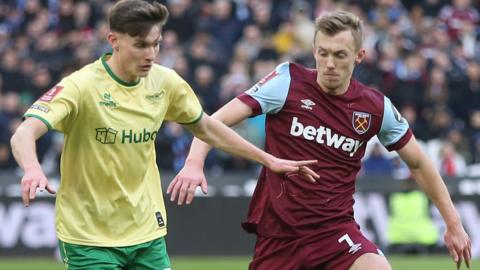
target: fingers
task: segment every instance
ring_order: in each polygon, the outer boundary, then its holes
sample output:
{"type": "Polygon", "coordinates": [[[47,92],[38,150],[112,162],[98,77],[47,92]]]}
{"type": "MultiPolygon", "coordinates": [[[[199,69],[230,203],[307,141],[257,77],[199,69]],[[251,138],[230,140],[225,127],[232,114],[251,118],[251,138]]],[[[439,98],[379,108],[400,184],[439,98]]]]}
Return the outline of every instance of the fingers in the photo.
{"type": "Polygon", "coordinates": [[[170,183],[167,188],[167,189],[166,193],[169,194],[173,191],[172,190],[177,178],[175,177],[170,183]]]}
{"type": "Polygon", "coordinates": [[[201,189],[203,193],[203,194],[207,195],[208,193],[208,185],[205,179],[203,179],[201,183],[201,189]]]}
{"type": "Polygon", "coordinates": [[[301,167],[302,166],[310,165],[315,164],[319,161],[315,160],[306,160],[304,161],[295,161],[295,166],[301,167]]]}
{"type": "Polygon", "coordinates": [[[23,182],[22,183],[22,199],[25,207],[28,207],[29,203],[30,185],[23,182]]]}
{"type": "Polygon", "coordinates": [[[458,269],[459,257],[456,250],[454,246],[450,245],[447,244],[447,247],[450,254],[453,259],[457,264],[457,267],[458,269]]]}
{"type": "Polygon", "coordinates": [[[460,270],[462,261],[461,257],[459,257],[457,263],[456,262],[457,270],[460,270]]]}
{"type": "Polygon", "coordinates": [[[463,251],[463,255],[465,263],[465,265],[468,267],[466,268],[470,268],[470,260],[471,256],[469,248],[468,248],[463,251]]]}
{"type": "Polygon", "coordinates": [[[173,181],[172,181],[167,189],[167,193],[171,193],[170,201],[175,201],[179,192],[179,190],[181,186],[181,184],[177,177],[175,177],[173,181]]]}
{"type": "Polygon", "coordinates": [[[463,249],[463,260],[465,261],[465,265],[468,267],[466,268],[470,268],[470,262],[472,257],[471,250],[471,242],[468,238],[467,246],[463,249]]]}
{"type": "Polygon", "coordinates": [[[31,185],[30,183],[29,194],[29,199],[31,200],[35,199],[36,191],[38,186],[38,182],[34,181],[32,181],[31,185]]]}
{"type": "Polygon", "coordinates": [[[195,195],[196,187],[200,186],[204,194],[207,194],[208,190],[208,186],[205,177],[201,176],[202,177],[188,177],[177,175],[168,186],[167,191],[168,194],[171,194],[170,198],[171,202],[177,200],[177,205],[183,205],[184,203],[189,204],[193,201],[195,195]]]}
{"type": "Polygon", "coordinates": [[[44,181],[40,181],[39,185],[38,186],[38,191],[42,192],[44,191],[47,184],[48,183],[44,181]]]}
{"type": "Polygon", "coordinates": [[[56,194],[56,192],[48,183],[45,188],[46,188],[47,191],[51,194],[56,194]]]}
{"type": "Polygon", "coordinates": [[[319,175],[314,171],[308,167],[307,166],[303,166],[299,168],[300,173],[301,173],[305,175],[311,176],[314,180],[315,182],[315,179],[320,179],[320,175],[319,175]]]}
{"type": "Polygon", "coordinates": [[[196,188],[195,186],[189,186],[187,189],[187,193],[186,204],[191,204],[192,201],[194,197],[196,188]]]}
{"type": "Polygon", "coordinates": [[[183,183],[180,188],[179,195],[177,203],[178,205],[182,205],[185,201],[189,192],[190,192],[189,188],[189,184],[187,183],[183,183]]]}
{"type": "Polygon", "coordinates": [[[308,175],[304,175],[304,177],[306,177],[310,182],[315,183],[316,181],[312,176],[307,174],[308,175]]]}

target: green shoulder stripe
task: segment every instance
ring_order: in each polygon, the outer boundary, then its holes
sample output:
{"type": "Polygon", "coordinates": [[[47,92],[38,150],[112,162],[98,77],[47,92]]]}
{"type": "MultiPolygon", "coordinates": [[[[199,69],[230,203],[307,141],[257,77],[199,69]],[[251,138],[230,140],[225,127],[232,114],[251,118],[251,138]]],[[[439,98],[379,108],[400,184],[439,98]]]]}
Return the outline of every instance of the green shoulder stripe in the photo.
{"type": "Polygon", "coordinates": [[[29,117],[33,117],[38,119],[40,120],[47,126],[49,130],[53,130],[53,128],[51,124],[44,118],[40,116],[33,114],[25,114],[24,117],[25,118],[29,117]]]}
{"type": "Polygon", "coordinates": [[[196,117],[193,121],[185,123],[179,123],[183,125],[188,125],[195,124],[200,121],[203,115],[203,110],[202,110],[197,118],[196,117]]]}

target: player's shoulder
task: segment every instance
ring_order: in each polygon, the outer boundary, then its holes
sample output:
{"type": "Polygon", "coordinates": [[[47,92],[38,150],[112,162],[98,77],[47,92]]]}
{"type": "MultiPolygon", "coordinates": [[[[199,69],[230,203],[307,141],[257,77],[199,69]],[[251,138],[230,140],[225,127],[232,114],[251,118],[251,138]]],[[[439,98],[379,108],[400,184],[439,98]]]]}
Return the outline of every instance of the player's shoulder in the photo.
{"type": "Polygon", "coordinates": [[[149,75],[153,75],[156,76],[158,75],[163,76],[167,76],[180,77],[175,70],[172,69],[162,65],[156,64],[154,64],[151,69],[149,75]]]}
{"type": "Polygon", "coordinates": [[[308,68],[300,64],[293,62],[286,61],[281,63],[277,65],[273,71],[272,70],[271,74],[282,75],[286,75],[290,76],[298,74],[314,74],[316,70],[309,68],[308,68]]]}
{"type": "Polygon", "coordinates": [[[384,100],[385,96],[382,92],[377,89],[370,87],[355,79],[352,79],[352,83],[354,84],[355,88],[355,93],[356,93],[364,98],[366,98],[373,102],[374,102],[374,104],[378,103],[383,105],[384,100]]]}
{"type": "Polygon", "coordinates": [[[312,80],[316,80],[316,70],[312,68],[309,68],[305,66],[294,62],[290,62],[289,68],[290,74],[293,80],[297,81],[312,80]]]}
{"type": "Polygon", "coordinates": [[[85,89],[83,88],[89,89],[90,85],[94,85],[98,84],[100,80],[104,79],[104,76],[101,75],[106,72],[102,66],[100,59],[96,61],[86,65],[79,69],[64,77],[60,83],[61,84],[71,84],[75,85],[78,89],[85,89]]]}
{"type": "Polygon", "coordinates": [[[309,68],[301,64],[293,62],[288,62],[289,64],[289,66],[293,72],[310,73],[315,73],[315,69],[309,68]]]}
{"type": "Polygon", "coordinates": [[[185,80],[174,70],[168,67],[157,64],[154,64],[151,69],[148,76],[150,79],[156,81],[157,83],[161,81],[163,85],[175,85],[185,80]]]}

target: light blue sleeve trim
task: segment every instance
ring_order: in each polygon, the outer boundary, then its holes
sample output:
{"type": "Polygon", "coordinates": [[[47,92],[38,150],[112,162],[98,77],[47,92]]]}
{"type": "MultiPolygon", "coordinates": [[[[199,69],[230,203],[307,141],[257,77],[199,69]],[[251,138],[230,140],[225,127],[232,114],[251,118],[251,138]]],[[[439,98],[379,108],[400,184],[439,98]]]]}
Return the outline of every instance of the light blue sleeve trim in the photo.
{"type": "Polygon", "coordinates": [[[284,62],[276,67],[274,71],[261,80],[251,88],[245,92],[247,94],[256,100],[260,105],[263,113],[276,113],[282,109],[284,105],[287,98],[290,86],[291,79],[289,66],[289,62],[284,62]],[[262,83],[265,79],[271,77],[267,81],[262,83]],[[273,72],[277,73],[275,76],[273,72]]]}
{"type": "Polygon", "coordinates": [[[409,127],[408,123],[405,118],[402,117],[398,111],[387,97],[384,97],[384,110],[383,119],[380,131],[377,136],[381,143],[386,147],[399,141],[405,134],[408,131],[409,127]]]}

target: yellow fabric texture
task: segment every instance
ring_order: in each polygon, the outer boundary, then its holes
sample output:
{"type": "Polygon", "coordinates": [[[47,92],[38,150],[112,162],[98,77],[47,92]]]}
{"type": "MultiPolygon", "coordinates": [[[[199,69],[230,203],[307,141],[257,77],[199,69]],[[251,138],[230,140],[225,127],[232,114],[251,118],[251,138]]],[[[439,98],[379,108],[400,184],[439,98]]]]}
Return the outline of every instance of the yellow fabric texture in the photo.
{"type": "Polygon", "coordinates": [[[64,133],[65,141],[61,161],[61,182],[56,198],[56,217],[57,233],[60,240],[69,243],[94,246],[129,246],[153,240],[166,234],[166,214],[163,199],[159,172],[156,163],[154,143],[159,128],[164,119],[186,124],[200,120],[202,113],[201,105],[190,87],[181,77],[172,70],[155,64],[148,75],[137,83],[129,85],[119,80],[109,68],[105,60],[110,55],[105,55],[100,59],[65,78],[32,105],[24,116],[38,118],[51,128],[64,133]]]}

